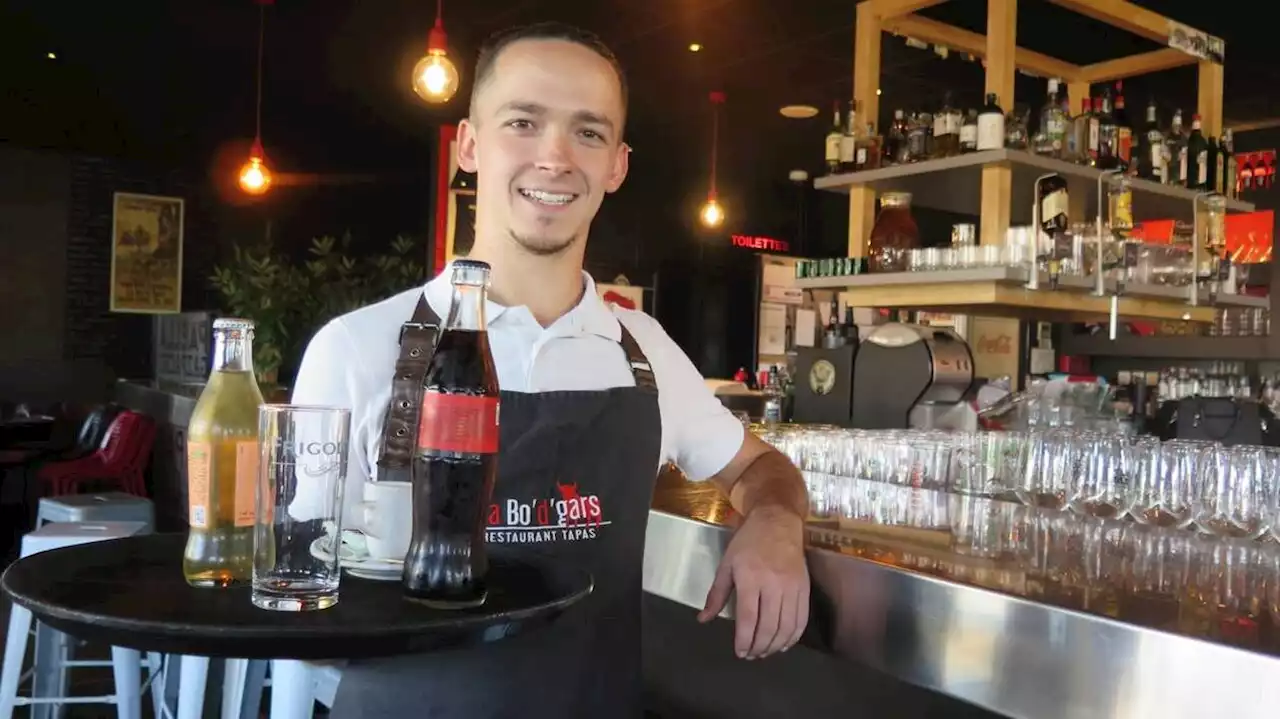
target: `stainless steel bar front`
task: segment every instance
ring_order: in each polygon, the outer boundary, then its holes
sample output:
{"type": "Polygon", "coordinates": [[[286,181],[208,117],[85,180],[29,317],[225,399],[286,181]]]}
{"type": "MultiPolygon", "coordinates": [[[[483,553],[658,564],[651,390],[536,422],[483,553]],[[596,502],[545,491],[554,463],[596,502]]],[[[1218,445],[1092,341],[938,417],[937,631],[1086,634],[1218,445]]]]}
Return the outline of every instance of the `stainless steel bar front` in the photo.
{"type": "MultiPolygon", "coordinates": [[[[1260,606],[1251,619],[1240,614],[1214,614],[1211,607],[1199,621],[1178,617],[1179,631],[1170,631],[978,587],[851,554],[880,552],[889,562],[908,553],[946,555],[947,549],[927,546],[932,539],[923,532],[851,533],[834,528],[810,525],[808,557],[813,584],[815,612],[804,644],[849,660],[865,662],[899,678],[969,702],[1002,715],[1028,718],[1190,716],[1274,717],[1274,688],[1280,681],[1277,577],[1240,583],[1259,596],[1238,598],[1246,606],[1260,606]]],[[[689,484],[677,487],[663,480],[650,515],[644,567],[645,591],[694,608],[701,608],[736,519],[711,488],[689,484]]],[[[1123,596],[1117,615],[1145,611],[1123,596]]],[[[1168,627],[1168,606],[1156,610],[1168,627]]]]}

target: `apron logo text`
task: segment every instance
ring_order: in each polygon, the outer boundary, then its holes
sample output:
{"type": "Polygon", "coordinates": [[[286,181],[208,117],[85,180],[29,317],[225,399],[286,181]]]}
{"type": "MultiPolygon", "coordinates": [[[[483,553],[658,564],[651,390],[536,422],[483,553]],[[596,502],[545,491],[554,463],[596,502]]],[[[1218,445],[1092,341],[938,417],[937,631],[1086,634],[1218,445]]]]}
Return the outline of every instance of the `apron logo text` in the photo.
{"type": "Polygon", "coordinates": [[[538,498],[525,501],[514,498],[506,498],[490,505],[487,517],[487,541],[493,543],[524,544],[596,539],[599,528],[611,523],[604,519],[601,498],[596,494],[580,494],[577,483],[565,484],[557,482],[555,487],[558,498],[538,498]]]}

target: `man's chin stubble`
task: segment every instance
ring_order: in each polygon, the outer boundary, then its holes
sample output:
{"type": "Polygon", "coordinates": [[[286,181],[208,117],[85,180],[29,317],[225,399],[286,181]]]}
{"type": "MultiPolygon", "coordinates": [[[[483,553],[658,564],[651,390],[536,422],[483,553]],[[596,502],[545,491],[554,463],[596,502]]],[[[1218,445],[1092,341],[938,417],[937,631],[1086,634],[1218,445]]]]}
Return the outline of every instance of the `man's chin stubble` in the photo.
{"type": "Polygon", "coordinates": [[[510,237],[523,248],[535,255],[548,257],[561,254],[574,245],[576,237],[562,238],[536,238],[522,237],[513,231],[509,231],[510,237]]]}

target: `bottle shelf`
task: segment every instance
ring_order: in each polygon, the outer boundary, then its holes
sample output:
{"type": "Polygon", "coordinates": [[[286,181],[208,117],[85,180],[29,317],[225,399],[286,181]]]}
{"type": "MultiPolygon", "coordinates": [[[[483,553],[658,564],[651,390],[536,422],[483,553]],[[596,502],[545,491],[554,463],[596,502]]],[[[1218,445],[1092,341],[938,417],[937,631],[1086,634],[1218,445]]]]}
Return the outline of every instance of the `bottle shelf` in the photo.
{"type": "MultiPolygon", "coordinates": [[[[1024,286],[1029,277],[1028,270],[1016,266],[925,272],[909,272],[802,278],[795,280],[795,287],[812,290],[836,290],[842,292],[850,305],[857,307],[884,307],[1068,322],[1089,322],[1107,318],[1111,308],[1111,296],[1094,296],[1094,279],[1084,276],[1060,276],[1058,289],[1050,289],[1047,273],[1040,274],[1041,289],[1031,291],[1024,286]]],[[[1220,295],[1212,305],[1205,294],[1197,307],[1187,304],[1187,288],[1129,283],[1120,297],[1117,309],[1120,318],[1178,320],[1208,323],[1213,321],[1216,309],[1230,307],[1269,307],[1269,298],[1238,295],[1220,295]]],[[[1107,282],[1106,292],[1115,292],[1115,282],[1107,282]]]]}
{"type": "Polygon", "coordinates": [[[1059,350],[1062,354],[1101,357],[1119,357],[1182,360],[1236,360],[1247,361],[1280,360],[1280,355],[1271,349],[1271,338],[1266,336],[1231,337],[1199,336],[1162,336],[1154,337],[1122,336],[1110,341],[1105,335],[1068,335],[1061,340],[1059,350]]]}
{"type": "MultiPolygon", "coordinates": [[[[1035,178],[1054,171],[1067,179],[1069,193],[1085,198],[1086,216],[1074,220],[1086,221],[1096,216],[1097,180],[1104,172],[1095,168],[1012,149],[999,149],[856,172],[816,178],[813,185],[818,189],[846,193],[854,186],[870,186],[877,192],[901,191],[913,193],[912,205],[977,216],[981,208],[982,167],[1007,163],[1013,170],[1012,184],[1011,225],[1029,224],[1031,220],[1032,190],[1035,178]]],[[[1135,220],[1164,219],[1192,220],[1193,201],[1199,191],[1132,178],[1135,220]]],[[[1254,204],[1230,198],[1226,202],[1227,210],[1243,212],[1254,211],[1254,204]]]]}

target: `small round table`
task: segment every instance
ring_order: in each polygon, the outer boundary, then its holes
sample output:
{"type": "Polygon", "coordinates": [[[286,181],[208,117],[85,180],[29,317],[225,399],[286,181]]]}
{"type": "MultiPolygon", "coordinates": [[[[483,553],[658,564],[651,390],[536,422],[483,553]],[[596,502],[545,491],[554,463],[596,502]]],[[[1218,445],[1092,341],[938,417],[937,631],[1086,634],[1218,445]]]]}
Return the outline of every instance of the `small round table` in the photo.
{"type": "Polygon", "coordinates": [[[432,609],[404,599],[399,582],[380,582],[343,577],[338,605],[325,610],[298,613],[263,610],[250,603],[250,588],[204,589],[187,586],[181,570],[185,534],[155,534],[56,549],[26,557],[11,565],[0,580],[0,589],[43,622],[70,635],[115,646],[173,654],[244,659],[325,660],[401,655],[498,640],[548,623],[592,591],[593,581],[589,572],[549,559],[515,555],[504,547],[489,547],[488,599],[482,607],[449,611],[432,609]]]}

